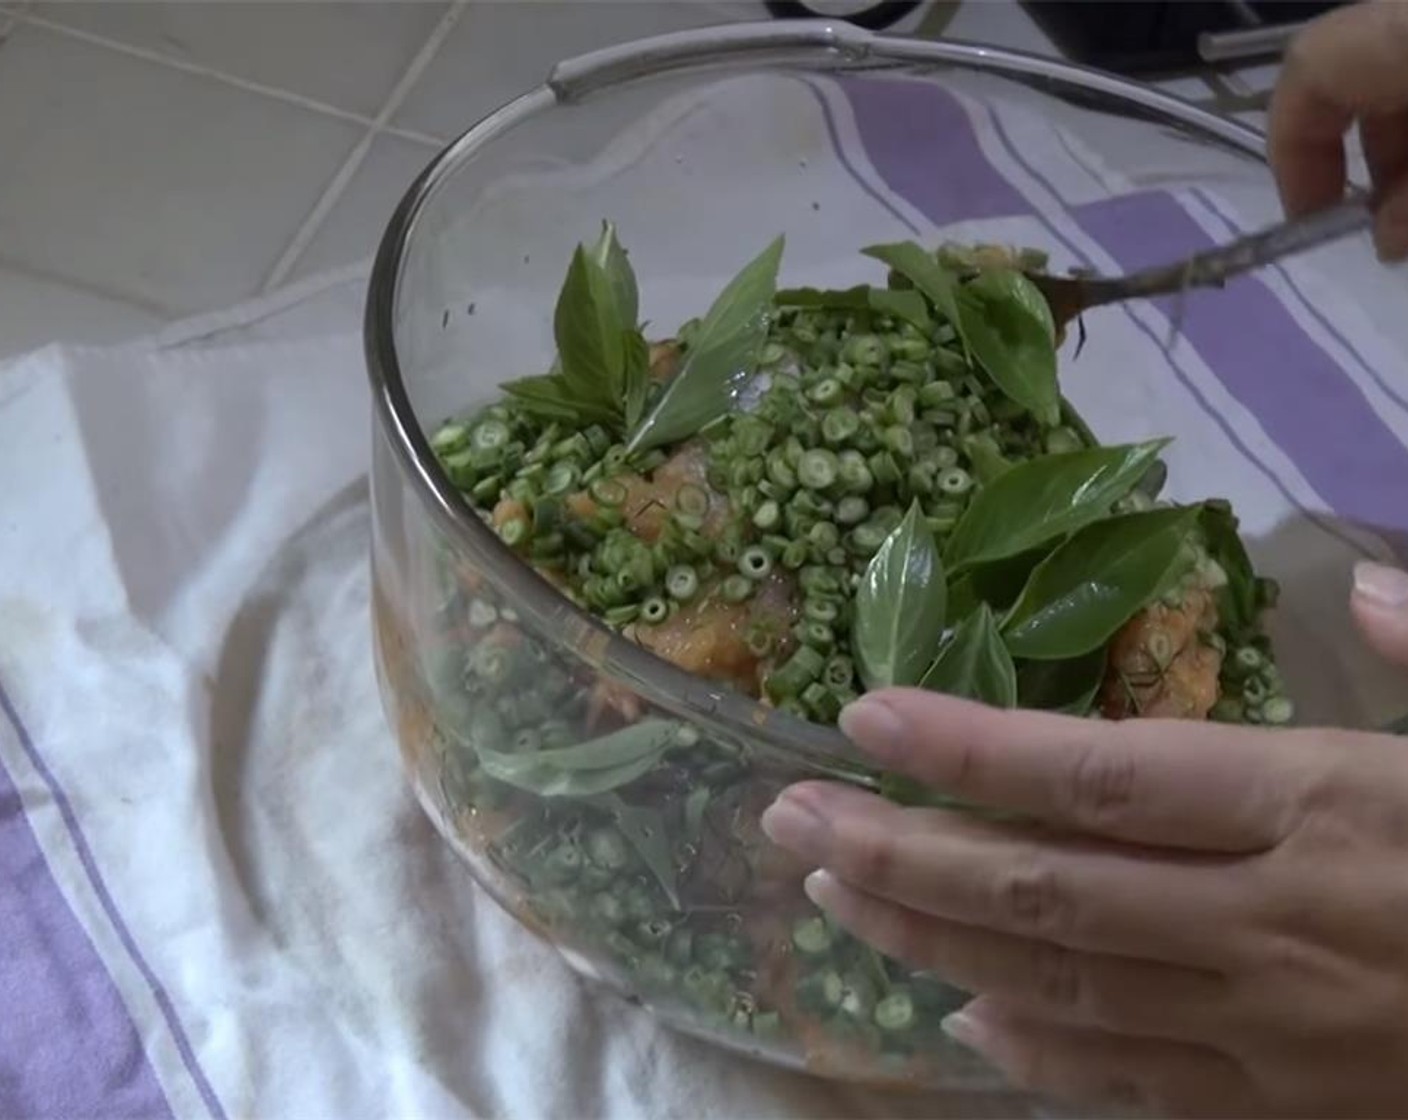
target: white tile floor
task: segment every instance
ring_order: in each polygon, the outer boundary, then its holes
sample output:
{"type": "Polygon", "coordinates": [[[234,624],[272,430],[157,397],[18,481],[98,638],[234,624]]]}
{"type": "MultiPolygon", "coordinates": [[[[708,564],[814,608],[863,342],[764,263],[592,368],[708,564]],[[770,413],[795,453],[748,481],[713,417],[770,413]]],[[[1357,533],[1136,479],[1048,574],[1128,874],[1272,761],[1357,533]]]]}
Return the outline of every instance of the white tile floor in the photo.
{"type": "MultiPolygon", "coordinates": [[[[0,276],[0,357],[50,341],[108,341],[139,333],[177,317],[229,305],[367,255],[402,190],[445,140],[509,97],[541,81],[555,60],[639,35],[766,16],[761,0],[426,0],[246,2],[242,0],[0,2],[0,276]]],[[[1050,52],[1050,44],[1012,0],[951,0],[930,8],[948,35],[1050,52]]]]}
{"type": "Polygon", "coordinates": [[[239,302],[318,271],[352,263],[370,252],[400,193],[443,142],[488,110],[542,79],[554,60],[633,36],[765,15],[760,0],[677,0],[619,3],[590,0],[396,0],[392,2],[61,2],[0,5],[0,282],[0,356],[51,341],[106,341],[143,332],[174,318],[239,302]]]}

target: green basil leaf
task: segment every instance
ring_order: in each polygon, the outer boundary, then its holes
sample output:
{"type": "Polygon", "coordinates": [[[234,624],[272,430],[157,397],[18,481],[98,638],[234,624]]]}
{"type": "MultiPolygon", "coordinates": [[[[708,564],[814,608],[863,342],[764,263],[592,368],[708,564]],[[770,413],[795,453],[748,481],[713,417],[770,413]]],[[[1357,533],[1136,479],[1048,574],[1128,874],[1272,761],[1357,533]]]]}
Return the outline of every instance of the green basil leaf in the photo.
{"type": "Polygon", "coordinates": [[[1079,528],[1107,514],[1111,506],[1137,484],[1168,440],[1159,440],[1133,445],[1089,449],[1039,457],[1012,467],[977,492],[947,541],[945,558],[954,573],[981,563],[1017,555],[1079,528]]]}
{"type": "Polygon", "coordinates": [[[576,421],[578,409],[559,376],[550,374],[527,377],[503,383],[500,387],[506,394],[515,398],[529,411],[546,419],[569,422],[576,421]]]}
{"type": "Polygon", "coordinates": [[[637,282],[626,252],[619,242],[614,224],[603,221],[602,233],[591,251],[591,256],[601,268],[610,286],[618,314],[623,324],[630,330],[638,325],[639,301],[637,282]]]}
{"type": "Polygon", "coordinates": [[[749,264],[725,287],[693,334],[681,367],[629,440],[628,452],[645,450],[688,438],[730,410],[735,390],[756,368],[758,350],[766,338],[784,242],[780,237],[749,264]]]}
{"type": "Polygon", "coordinates": [[[554,319],[554,332],[564,381],[577,398],[616,405],[622,400],[623,333],[631,324],[623,318],[617,306],[615,294],[605,271],[583,246],[579,246],[573,255],[557,304],[554,319]]]}
{"type": "Polygon", "coordinates": [[[679,909],[676,872],[669,836],[663,815],[659,811],[652,808],[629,804],[613,793],[607,793],[592,799],[594,804],[611,814],[615,825],[635,850],[658,883],[673,907],[679,909]]]}
{"type": "Polygon", "coordinates": [[[514,787],[543,797],[564,797],[579,798],[598,794],[626,786],[642,777],[658,764],[660,755],[645,757],[617,766],[591,770],[563,770],[548,766],[533,766],[522,761],[515,755],[501,755],[496,752],[480,752],[481,767],[489,776],[514,787]]]}
{"type": "Polygon", "coordinates": [[[1001,636],[995,617],[987,604],[983,603],[956,628],[920,682],[923,688],[1004,708],[1014,708],[1017,698],[1017,682],[1014,664],[1001,636]]]}
{"type": "Polygon", "coordinates": [[[611,733],[573,746],[544,750],[512,756],[532,759],[538,763],[564,770],[593,770],[622,765],[684,743],[692,739],[692,731],[675,720],[645,719],[611,733]]]}
{"type": "Polygon", "coordinates": [[[1152,501],[1157,500],[1167,480],[1167,465],[1161,460],[1154,461],[1134,489],[1152,501]]]}
{"type": "Polygon", "coordinates": [[[713,795],[712,787],[701,785],[690,791],[684,803],[684,835],[689,843],[697,843],[702,831],[705,813],[713,795]]]}
{"type": "Polygon", "coordinates": [[[879,792],[885,799],[907,807],[933,808],[961,812],[974,818],[996,822],[1021,821],[1021,815],[1012,812],[988,809],[949,795],[922,784],[904,775],[887,772],[881,775],[879,792]]]}
{"type": "Polygon", "coordinates": [[[959,290],[957,301],[963,337],[973,356],[1003,393],[1047,426],[1057,426],[1060,421],[1060,403],[1054,340],[1046,325],[1012,290],[1013,282],[1003,278],[1015,277],[1017,282],[1031,284],[1017,273],[986,272],[959,290]]]}
{"type": "Polygon", "coordinates": [[[1187,534],[1199,515],[1199,506],[1146,511],[1114,517],[1087,526],[1056,549],[1035,570],[1002,627],[1010,652],[1017,657],[1038,660],[1074,658],[1104,645],[1117,630],[1156,595],[1172,565],[1180,561],[1187,534]]]}
{"type": "Polygon", "coordinates": [[[517,399],[527,410],[546,419],[569,423],[599,423],[615,427],[619,422],[619,413],[617,409],[599,400],[579,395],[576,389],[560,374],[548,374],[523,378],[505,383],[501,387],[505,393],[517,399]]]}
{"type": "Polygon", "coordinates": [[[832,289],[828,290],[809,288],[781,290],[776,294],[775,301],[779,307],[811,307],[838,310],[867,311],[906,321],[927,333],[932,330],[932,320],[925,297],[916,290],[900,291],[862,285],[847,289],[832,289]]]}
{"type": "Polygon", "coordinates": [[[971,462],[973,474],[981,484],[988,485],[1016,465],[1004,456],[996,440],[990,433],[981,432],[968,435],[962,439],[963,450],[971,462]]]}
{"type": "Polygon", "coordinates": [[[1038,287],[1022,272],[1007,268],[983,270],[968,286],[970,291],[976,289],[986,297],[1015,303],[1041,322],[1054,345],[1056,326],[1050,306],[1038,287]]]}
{"type": "Polygon", "coordinates": [[[643,721],[602,737],[570,747],[523,753],[508,753],[481,749],[477,751],[480,764],[486,774],[511,786],[545,797],[584,797],[600,794],[629,784],[654,768],[669,750],[681,744],[687,736],[687,730],[676,721],[652,719],[643,721]]]}
{"type": "Polygon", "coordinates": [[[623,344],[624,357],[623,370],[623,413],[625,430],[632,430],[639,423],[649,396],[651,385],[649,363],[649,345],[641,331],[630,327],[625,333],[623,344]]]}
{"type": "Polygon", "coordinates": [[[967,803],[923,785],[914,779],[901,774],[886,772],[881,775],[879,791],[883,798],[904,806],[962,810],[969,807],[967,803]]]}
{"type": "Polygon", "coordinates": [[[927,334],[932,330],[933,323],[924,297],[916,291],[909,291],[872,288],[870,298],[872,308],[878,313],[904,320],[927,334]]]}
{"type": "Polygon", "coordinates": [[[837,310],[868,311],[872,309],[870,293],[873,289],[867,285],[860,285],[845,289],[822,289],[812,288],[778,289],[773,300],[779,307],[814,308],[837,310]]]}
{"type": "Polygon", "coordinates": [[[590,253],[606,280],[610,290],[617,320],[623,325],[622,340],[622,358],[616,383],[611,385],[611,402],[618,404],[627,430],[639,422],[650,387],[648,344],[638,325],[639,301],[637,282],[626,252],[619,242],[614,225],[603,221],[602,233],[590,253]]]}
{"type": "Polygon", "coordinates": [[[1025,662],[1017,668],[1017,693],[1019,707],[1083,716],[1089,713],[1105,676],[1108,651],[1102,647],[1075,659],[1025,662]]]}
{"type": "Polygon", "coordinates": [[[1226,502],[1210,502],[1205,504],[1199,522],[1199,529],[1209,556],[1221,569],[1227,580],[1216,592],[1219,621],[1234,635],[1244,635],[1256,627],[1260,608],[1256,574],[1238,531],[1239,522],[1226,502]]]}
{"type": "MultiPolygon", "coordinates": [[[[1034,569],[1051,551],[1051,547],[1040,547],[1015,555],[975,566],[959,578],[969,581],[975,602],[985,602],[997,612],[1004,612],[1016,602],[1034,569]]],[[[965,617],[960,615],[951,607],[951,617],[965,617]]]]}
{"type": "Polygon", "coordinates": [[[956,274],[939,263],[937,258],[916,243],[908,242],[872,246],[862,250],[865,255],[880,261],[909,280],[934,306],[948,323],[954,327],[967,350],[968,342],[958,302],[960,283],[956,274]]]}
{"type": "Polygon", "coordinates": [[[918,503],[911,507],[901,524],[887,536],[867,567],[856,597],[853,646],[862,679],[868,689],[916,684],[932,660],[941,640],[946,610],[946,585],[938,548],[918,503]]]}
{"type": "Polygon", "coordinates": [[[949,581],[946,593],[946,612],[948,617],[966,617],[978,608],[981,603],[986,600],[986,596],[980,594],[974,580],[974,570],[956,576],[949,581]]]}

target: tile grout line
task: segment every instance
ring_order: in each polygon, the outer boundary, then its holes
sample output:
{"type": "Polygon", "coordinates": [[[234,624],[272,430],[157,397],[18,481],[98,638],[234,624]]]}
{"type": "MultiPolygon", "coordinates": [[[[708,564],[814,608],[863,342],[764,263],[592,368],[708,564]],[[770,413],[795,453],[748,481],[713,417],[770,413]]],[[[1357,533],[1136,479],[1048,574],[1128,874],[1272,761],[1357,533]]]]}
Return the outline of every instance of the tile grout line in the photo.
{"type": "MultiPolygon", "coordinates": [[[[52,33],[180,72],[209,79],[244,91],[296,106],[312,112],[368,127],[377,127],[373,118],[275,86],[267,85],[213,68],[166,55],[160,52],[110,39],[21,10],[0,10],[0,38],[11,32],[20,24],[26,24],[52,33]]],[[[440,148],[446,142],[441,138],[400,127],[382,127],[377,130],[420,144],[440,148]]]]}
{"type": "Polygon", "coordinates": [[[16,7],[0,9],[0,46],[4,45],[10,35],[22,22],[26,13],[30,6],[30,0],[24,0],[26,2],[16,7]]]}
{"type": "Polygon", "coordinates": [[[260,295],[267,294],[282,284],[305,251],[365,159],[376,136],[390,131],[386,126],[437,54],[440,48],[461,17],[469,0],[456,0],[433,30],[390,93],[365,134],[345,160],[272,268],[260,289],[260,295]]]}
{"type": "Polygon", "coordinates": [[[86,280],[51,271],[9,258],[0,253],[0,269],[34,282],[66,288],[112,303],[118,303],[168,321],[182,313],[168,306],[86,280]]]}

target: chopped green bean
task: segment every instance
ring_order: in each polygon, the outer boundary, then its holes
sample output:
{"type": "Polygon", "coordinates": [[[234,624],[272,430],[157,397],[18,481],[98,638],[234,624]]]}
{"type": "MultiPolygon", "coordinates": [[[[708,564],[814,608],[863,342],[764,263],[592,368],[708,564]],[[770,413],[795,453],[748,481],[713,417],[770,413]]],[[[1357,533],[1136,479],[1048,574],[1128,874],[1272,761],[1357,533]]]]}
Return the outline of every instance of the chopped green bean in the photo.
{"type": "Polygon", "coordinates": [[[776,528],[781,520],[781,510],[776,500],[769,499],[757,507],[753,515],[753,524],[762,531],[770,531],[776,528]]]}
{"type": "Polygon", "coordinates": [[[938,476],[937,485],[943,493],[953,496],[963,495],[972,489],[973,482],[971,477],[964,469],[957,467],[952,467],[945,470],[938,476]]]}
{"type": "Polygon", "coordinates": [[[916,1015],[913,1001],[907,991],[895,990],[886,996],[876,1005],[873,1018],[877,1026],[888,1032],[896,1032],[907,1031],[913,1027],[916,1015]]]}
{"type": "Polygon", "coordinates": [[[801,920],[793,926],[792,941],[798,951],[808,955],[817,955],[825,952],[830,948],[832,940],[830,931],[824,919],[818,916],[814,916],[801,920]]]}
{"type": "Polygon", "coordinates": [[[840,463],[833,452],[820,449],[813,449],[804,453],[798,463],[797,470],[798,479],[803,486],[811,490],[825,490],[835,483],[840,463]]]}
{"type": "Polygon", "coordinates": [[[743,551],[738,562],[739,573],[752,580],[760,580],[767,577],[772,569],[772,559],[766,549],[756,546],[751,546],[743,551]]]}
{"type": "Polygon", "coordinates": [[[677,601],[686,602],[694,598],[699,588],[699,580],[697,571],[690,565],[677,565],[669,570],[666,576],[666,588],[669,595],[677,601]]]}

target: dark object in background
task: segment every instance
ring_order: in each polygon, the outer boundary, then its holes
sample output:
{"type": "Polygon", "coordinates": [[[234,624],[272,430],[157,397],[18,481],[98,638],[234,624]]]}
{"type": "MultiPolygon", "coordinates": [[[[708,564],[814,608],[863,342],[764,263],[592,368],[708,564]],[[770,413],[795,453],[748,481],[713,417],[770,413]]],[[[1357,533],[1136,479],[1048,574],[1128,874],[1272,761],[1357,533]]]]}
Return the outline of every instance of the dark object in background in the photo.
{"type": "MultiPolygon", "coordinates": [[[[1022,0],[1023,5],[1068,58],[1105,69],[1130,74],[1185,70],[1228,63],[1236,65],[1277,59],[1294,30],[1305,22],[1354,0],[1022,0]]],[[[921,6],[920,0],[765,0],[766,9],[777,19],[819,18],[840,19],[870,30],[887,31],[921,6]]],[[[972,5],[996,0],[958,0],[972,5]]]]}
{"type": "Polygon", "coordinates": [[[1199,54],[1200,35],[1267,30],[1301,23],[1342,5],[1334,0],[1096,0],[1022,0],[1025,8],[1056,42],[1067,58],[1124,74],[1203,67],[1209,60],[1199,54]]]}
{"type": "Polygon", "coordinates": [[[821,18],[839,18],[868,30],[883,30],[892,26],[919,7],[919,0],[882,0],[843,15],[824,10],[818,11],[800,0],[766,0],[766,7],[775,18],[786,19],[821,18]]]}

